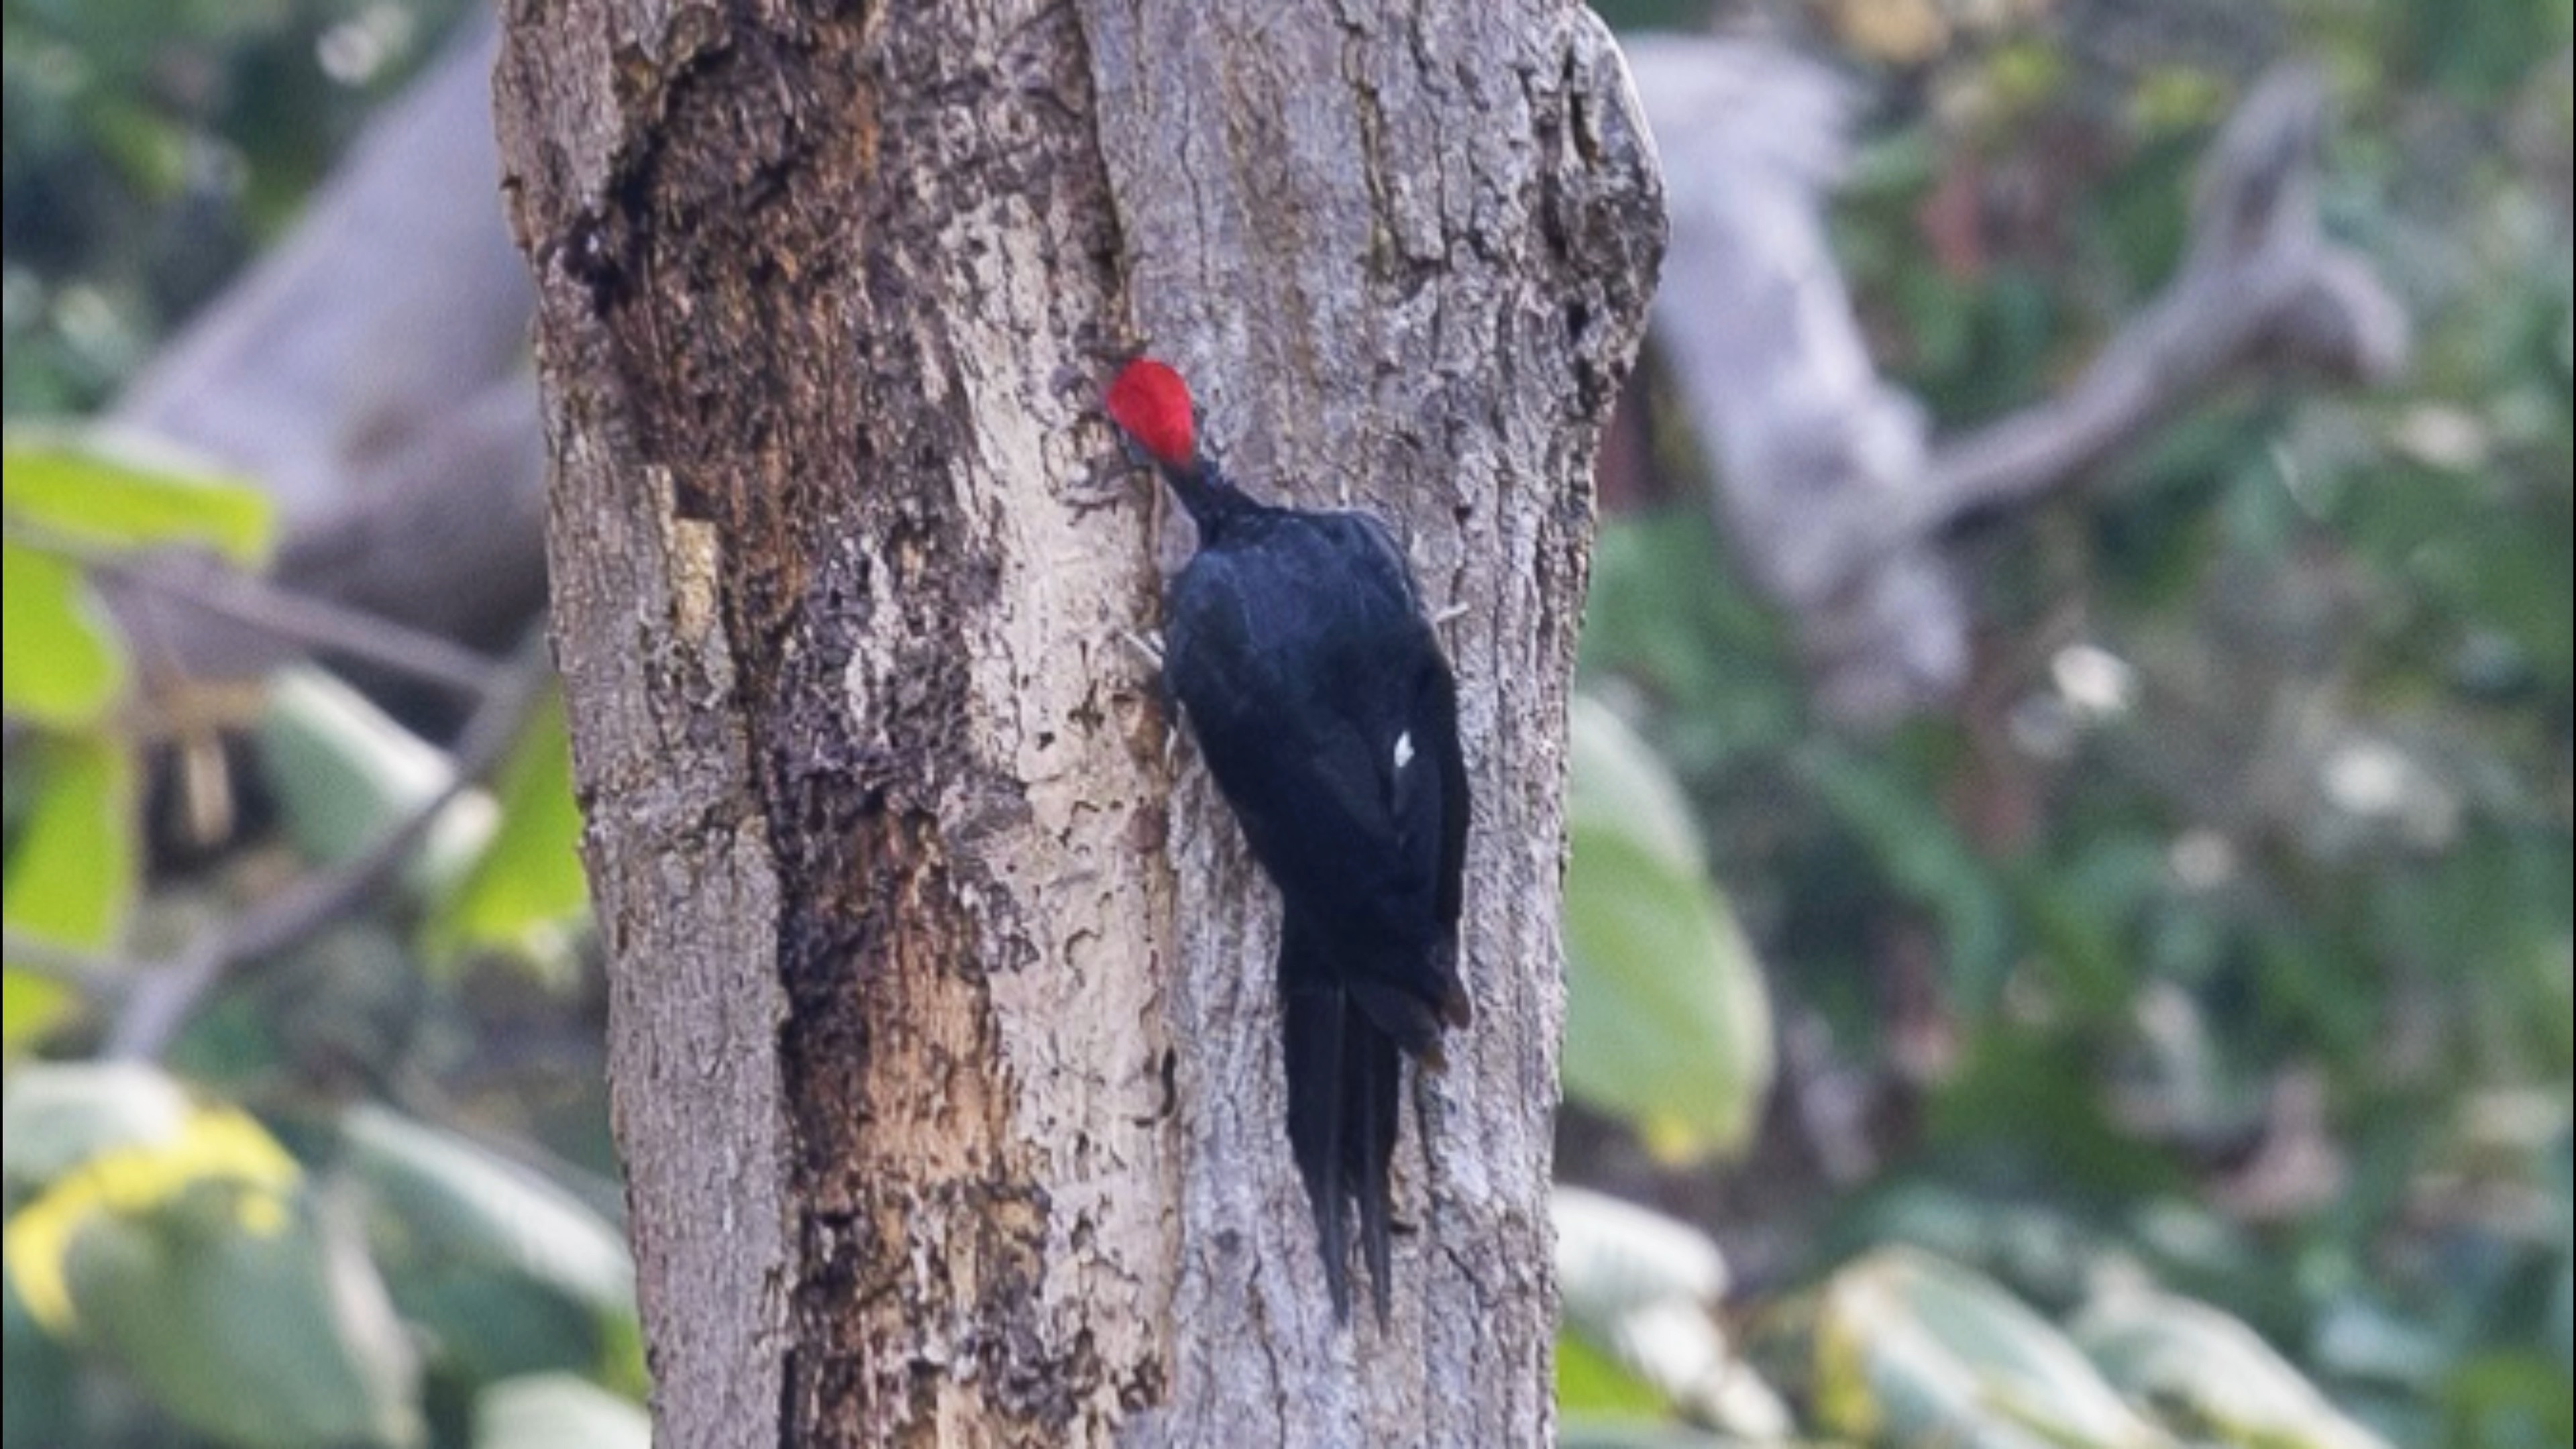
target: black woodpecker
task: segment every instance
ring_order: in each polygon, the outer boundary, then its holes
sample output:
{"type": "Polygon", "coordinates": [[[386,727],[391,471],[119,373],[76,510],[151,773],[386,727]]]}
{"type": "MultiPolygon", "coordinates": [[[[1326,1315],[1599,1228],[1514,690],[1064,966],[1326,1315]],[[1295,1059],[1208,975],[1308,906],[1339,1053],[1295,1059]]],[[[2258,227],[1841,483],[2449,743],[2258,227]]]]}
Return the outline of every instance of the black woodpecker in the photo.
{"type": "Polygon", "coordinates": [[[1346,1322],[1350,1309],[1349,1216],[1355,1206],[1376,1312],[1385,1321],[1390,1293],[1390,1169],[1398,1127],[1402,1056],[1438,1065],[1443,1031],[1472,1019],[1457,960],[1463,866],[1470,811],[1453,679],[1402,552],[1382,523],[1356,511],[1307,511],[1262,503],[1244,493],[1197,447],[1194,408],[1182,378],[1162,362],[1136,359],[1109,386],[1107,413],[1156,469],[1197,525],[1198,550],[1167,587],[1162,671],[1215,781],[1283,902],[1278,984],[1282,1011],[1290,1144],[1310,1202],[1335,1313],[1346,1322]]]}

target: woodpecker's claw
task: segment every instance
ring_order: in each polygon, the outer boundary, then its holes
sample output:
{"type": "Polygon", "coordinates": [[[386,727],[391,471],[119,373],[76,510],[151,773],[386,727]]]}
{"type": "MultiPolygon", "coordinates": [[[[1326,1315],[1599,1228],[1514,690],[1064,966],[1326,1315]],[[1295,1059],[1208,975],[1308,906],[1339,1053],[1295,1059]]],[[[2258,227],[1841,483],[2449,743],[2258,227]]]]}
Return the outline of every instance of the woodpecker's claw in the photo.
{"type": "Polygon", "coordinates": [[[1149,631],[1141,633],[1133,630],[1120,630],[1119,637],[1133,648],[1158,672],[1163,669],[1165,656],[1163,645],[1159,634],[1149,631]]]}
{"type": "Polygon", "coordinates": [[[1114,506],[1129,500],[1133,490],[1119,485],[1103,486],[1081,486],[1069,487],[1059,491],[1057,498],[1064,506],[1079,511],[1087,511],[1114,506]]]}
{"type": "Polygon", "coordinates": [[[1057,490],[1058,501],[1072,509],[1083,511],[1118,505],[1136,497],[1140,491],[1131,480],[1133,470],[1132,445],[1127,445],[1127,457],[1105,457],[1094,460],[1082,475],[1057,490]]]}

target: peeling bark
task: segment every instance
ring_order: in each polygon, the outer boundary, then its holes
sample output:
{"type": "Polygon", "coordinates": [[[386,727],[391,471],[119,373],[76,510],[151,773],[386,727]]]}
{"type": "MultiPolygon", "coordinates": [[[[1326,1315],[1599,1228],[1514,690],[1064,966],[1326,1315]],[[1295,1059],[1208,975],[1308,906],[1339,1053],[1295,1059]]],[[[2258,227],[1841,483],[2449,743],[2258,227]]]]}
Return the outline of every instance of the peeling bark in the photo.
{"type": "Polygon", "coordinates": [[[1545,1190],[1561,994],[1556,945],[1564,693],[1589,541],[1591,450],[1636,340],[1662,230],[1654,167],[1615,50],[1587,12],[1562,4],[1342,5],[1337,15],[1242,3],[713,8],[640,0],[518,1],[506,11],[499,122],[514,229],[534,264],[554,487],[550,556],[592,877],[614,964],[611,1063],[663,1437],[673,1444],[1526,1443],[1547,1437],[1552,1306],[1545,1190]],[[1451,632],[1478,795],[1466,948],[1479,1022],[1421,1089],[1398,1169],[1397,1310],[1391,1327],[1333,1325],[1282,1129],[1270,957],[1275,906],[1198,767],[1165,768],[1168,724],[1126,632],[1152,626],[1158,581],[1153,495],[1087,508],[1068,495],[1109,445],[1090,398],[1112,349],[1146,341],[1208,384],[1213,443],[1254,488],[1308,504],[1348,497],[1399,524],[1431,592],[1468,608],[1451,632]]]}

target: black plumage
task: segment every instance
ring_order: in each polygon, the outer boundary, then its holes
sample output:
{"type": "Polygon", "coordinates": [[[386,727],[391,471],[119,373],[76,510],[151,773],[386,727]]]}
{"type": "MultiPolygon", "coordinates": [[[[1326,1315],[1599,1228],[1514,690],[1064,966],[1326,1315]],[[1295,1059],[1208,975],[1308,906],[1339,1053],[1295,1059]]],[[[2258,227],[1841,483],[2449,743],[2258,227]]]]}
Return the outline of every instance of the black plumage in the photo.
{"type": "Polygon", "coordinates": [[[1314,1215],[1336,1313],[1348,1317],[1349,1223],[1354,1209],[1379,1317],[1388,1304],[1392,1157],[1399,1123],[1402,1056],[1437,1062],[1443,1028],[1469,1022],[1456,949],[1470,799],[1458,735],[1454,681],[1401,552],[1382,524],[1358,512],[1285,509],[1251,500],[1189,444],[1194,428],[1163,429],[1113,388],[1111,412],[1143,445],[1198,526],[1200,547],[1167,590],[1163,674],[1222,793],[1283,902],[1279,969],[1291,1145],[1314,1215]]]}

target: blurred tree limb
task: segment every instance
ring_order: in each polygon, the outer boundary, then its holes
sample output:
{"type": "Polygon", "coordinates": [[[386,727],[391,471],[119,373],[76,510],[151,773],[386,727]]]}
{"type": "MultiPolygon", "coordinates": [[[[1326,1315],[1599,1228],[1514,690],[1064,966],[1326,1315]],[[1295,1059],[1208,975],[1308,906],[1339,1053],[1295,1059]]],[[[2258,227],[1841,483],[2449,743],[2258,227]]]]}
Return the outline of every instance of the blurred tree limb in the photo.
{"type": "Polygon", "coordinates": [[[1946,537],[1967,516],[2026,504],[2087,477],[2124,444],[2251,366],[2285,365],[2339,380],[2385,379],[2403,363],[2408,319],[2362,258],[2325,237],[2317,217],[2315,152],[2325,105],[2319,78],[2301,69],[2277,69],[2242,104],[2205,160],[2186,259],[2163,293],[2125,324],[2066,393],[1955,439],[1933,440],[1918,402],[1881,380],[1868,356],[1826,236],[1822,197],[1842,167],[1846,89],[1826,71],[1761,46],[1656,37],[1629,41],[1634,70],[1668,173],[1675,227],[1652,333],[1694,427],[1718,459],[1717,505],[1739,555],[1772,595],[1790,608],[1825,701],[1846,718],[1879,719],[1949,698],[1966,676],[1970,607],[1946,537]]]}
{"type": "Polygon", "coordinates": [[[157,1058],[212,990],[238,974],[277,960],[331,926],[366,908],[400,869],[450,803],[485,780],[501,764],[553,675],[542,631],[531,631],[493,688],[486,690],[461,732],[454,753],[454,772],[450,781],[351,859],[302,877],[213,930],[199,933],[178,956],[165,962],[140,963],[119,973],[133,982],[107,1037],[106,1055],[124,1060],[157,1058]]]}
{"type": "MultiPolygon", "coordinates": [[[[488,94],[493,26],[478,16],[368,128],[289,234],[165,347],[104,420],[188,446],[254,478],[277,500],[285,529],[269,580],[276,589],[480,648],[506,647],[543,605],[541,435],[525,357],[530,285],[501,220],[488,94]]],[[[196,677],[252,678],[317,642],[350,653],[345,641],[305,639],[270,620],[247,626],[197,597],[209,588],[146,587],[106,580],[122,620],[148,651],[196,677]]],[[[197,567],[192,559],[154,563],[163,572],[197,567]]]]}

